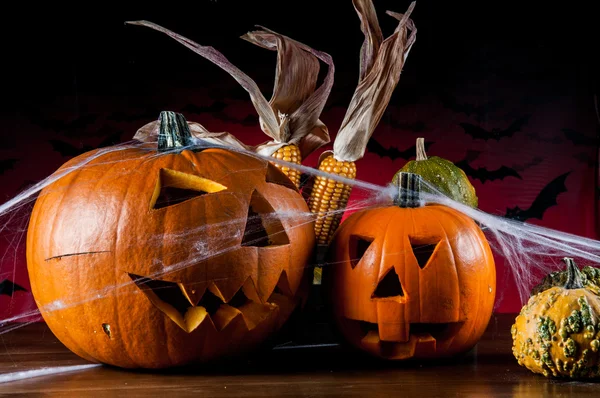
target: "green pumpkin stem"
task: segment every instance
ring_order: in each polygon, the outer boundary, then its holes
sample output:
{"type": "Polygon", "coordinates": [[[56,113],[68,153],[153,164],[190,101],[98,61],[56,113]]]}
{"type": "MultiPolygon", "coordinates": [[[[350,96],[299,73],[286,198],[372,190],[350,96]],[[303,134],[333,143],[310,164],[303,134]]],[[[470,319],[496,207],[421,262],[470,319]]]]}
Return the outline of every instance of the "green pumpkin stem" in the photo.
{"type": "Polygon", "coordinates": [[[413,208],[421,206],[421,198],[420,196],[422,177],[418,174],[402,172],[398,174],[398,178],[395,178],[394,181],[398,190],[397,194],[394,199],[394,204],[402,208],[413,208]]]}
{"type": "Polygon", "coordinates": [[[160,122],[160,127],[158,137],[158,152],[164,152],[178,148],[188,147],[193,145],[193,137],[186,120],[182,114],[169,111],[162,111],[159,118],[160,122]]]}
{"type": "Polygon", "coordinates": [[[583,284],[580,270],[576,265],[573,259],[565,257],[563,260],[567,266],[567,280],[563,288],[566,289],[579,289],[584,287],[583,284]]]}
{"type": "Polygon", "coordinates": [[[423,161],[428,159],[427,156],[425,149],[425,142],[424,138],[420,137],[416,139],[416,161],[423,161]]]}

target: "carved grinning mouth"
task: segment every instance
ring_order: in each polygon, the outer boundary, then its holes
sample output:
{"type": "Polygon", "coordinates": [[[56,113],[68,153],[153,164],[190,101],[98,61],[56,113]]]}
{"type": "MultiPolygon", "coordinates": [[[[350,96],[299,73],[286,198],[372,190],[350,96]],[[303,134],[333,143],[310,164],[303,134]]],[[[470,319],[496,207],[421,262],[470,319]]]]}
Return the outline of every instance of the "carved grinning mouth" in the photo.
{"type": "Polygon", "coordinates": [[[402,335],[407,337],[403,339],[387,339],[380,335],[380,329],[378,324],[344,318],[343,321],[349,326],[357,329],[360,336],[360,343],[365,346],[371,347],[387,357],[391,357],[399,359],[413,357],[415,352],[426,353],[435,353],[439,347],[450,343],[452,339],[463,325],[465,321],[440,323],[413,323],[390,325],[385,325],[389,332],[389,327],[402,329],[402,335]]]}
{"type": "MultiPolygon", "coordinates": [[[[453,335],[456,331],[464,322],[450,322],[446,323],[409,323],[402,326],[407,328],[407,334],[409,337],[407,341],[410,340],[410,336],[417,336],[420,338],[439,340],[444,340],[453,335]]],[[[368,335],[372,340],[375,336],[381,341],[386,341],[380,338],[378,324],[361,321],[352,321],[358,323],[365,339],[368,335]]],[[[403,341],[391,341],[401,343],[403,341]]]]}
{"type": "MultiPolygon", "coordinates": [[[[265,304],[249,299],[243,291],[248,289],[256,289],[250,278],[227,303],[214,283],[210,283],[199,301],[194,305],[193,301],[183,284],[153,279],[129,273],[130,277],[155,307],[161,311],[187,333],[191,333],[201,325],[205,320],[210,319],[218,331],[223,330],[235,320],[239,318],[243,320],[248,330],[252,330],[260,323],[271,315],[273,311],[277,310],[282,302],[290,299],[291,293],[284,288],[287,284],[287,279],[284,271],[281,276],[280,281],[265,304]]],[[[257,296],[255,290],[253,296],[257,296]]]]}

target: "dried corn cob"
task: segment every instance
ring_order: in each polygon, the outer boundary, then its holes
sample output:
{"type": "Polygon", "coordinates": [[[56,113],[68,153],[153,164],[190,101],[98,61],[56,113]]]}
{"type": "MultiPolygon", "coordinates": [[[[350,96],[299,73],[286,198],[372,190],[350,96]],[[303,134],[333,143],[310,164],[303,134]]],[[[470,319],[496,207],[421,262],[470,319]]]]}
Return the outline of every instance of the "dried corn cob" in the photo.
{"type": "MultiPolygon", "coordinates": [[[[399,21],[399,25],[392,35],[384,40],[372,0],[353,0],[354,6],[361,20],[361,29],[366,37],[361,50],[360,79],[341,126],[335,140],[332,153],[327,156],[323,154],[319,166],[319,170],[332,174],[352,179],[356,177],[355,161],[363,157],[368,141],[379,122],[388,104],[392,94],[400,78],[401,71],[409,51],[415,40],[416,30],[412,21],[409,17],[415,5],[413,1],[404,15],[388,11],[388,14],[399,21]]],[[[329,244],[338,227],[348,202],[352,187],[333,179],[319,176],[315,178],[309,200],[310,211],[316,215],[315,232],[318,244],[323,245],[329,244]]],[[[315,270],[315,281],[319,271],[318,266],[315,270]]]]}
{"type": "MultiPolygon", "coordinates": [[[[277,51],[276,78],[272,97],[269,103],[270,111],[262,109],[262,113],[269,113],[276,117],[278,124],[268,125],[261,113],[261,129],[273,139],[255,147],[257,153],[300,165],[302,160],[309,156],[312,152],[330,141],[328,129],[319,119],[333,84],[334,65],[330,55],[311,48],[290,38],[267,29],[262,28],[243,35],[243,39],[268,50],[277,51]],[[329,66],[328,72],[321,86],[317,88],[320,65],[320,60],[329,66]]],[[[300,188],[300,171],[292,167],[271,162],[281,170],[300,188]]]]}
{"type": "MultiPolygon", "coordinates": [[[[318,244],[329,244],[339,224],[348,201],[352,188],[352,186],[343,183],[330,178],[317,176],[313,185],[309,202],[309,207],[312,213],[316,215],[315,228],[316,239],[318,244]]],[[[338,161],[333,155],[329,155],[319,164],[319,170],[342,177],[353,179],[356,177],[356,167],[354,162],[338,161]]]]}
{"type": "MultiPolygon", "coordinates": [[[[298,146],[294,144],[290,144],[282,147],[272,154],[273,157],[287,162],[295,163],[300,165],[302,160],[301,152],[298,146]]],[[[278,168],[299,188],[300,184],[300,176],[301,174],[299,170],[289,167],[273,162],[274,165],[278,168]]]]}

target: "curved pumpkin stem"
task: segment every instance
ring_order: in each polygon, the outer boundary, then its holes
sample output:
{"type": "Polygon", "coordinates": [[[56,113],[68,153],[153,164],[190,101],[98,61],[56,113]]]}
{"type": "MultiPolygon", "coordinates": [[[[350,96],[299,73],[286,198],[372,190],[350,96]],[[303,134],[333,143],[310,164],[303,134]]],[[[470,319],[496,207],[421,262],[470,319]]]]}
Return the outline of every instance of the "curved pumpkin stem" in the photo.
{"type": "Polygon", "coordinates": [[[188,147],[193,144],[193,138],[187,122],[185,118],[182,114],[169,111],[162,111],[159,118],[160,122],[160,127],[158,137],[158,151],[161,152],[169,151],[178,148],[188,147]]]}
{"type": "Polygon", "coordinates": [[[394,204],[402,208],[413,208],[422,206],[420,195],[421,181],[421,176],[411,173],[401,172],[395,182],[398,189],[398,193],[394,200],[394,204]]]}
{"type": "Polygon", "coordinates": [[[578,289],[583,288],[583,284],[580,270],[576,265],[573,259],[565,257],[563,260],[567,266],[567,280],[563,288],[566,289],[578,289]]]}
{"type": "Polygon", "coordinates": [[[416,141],[416,161],[423,161],[428,159],[427,156],[425,148],[424,139],[425,138],[419,137],[416,141]]]}

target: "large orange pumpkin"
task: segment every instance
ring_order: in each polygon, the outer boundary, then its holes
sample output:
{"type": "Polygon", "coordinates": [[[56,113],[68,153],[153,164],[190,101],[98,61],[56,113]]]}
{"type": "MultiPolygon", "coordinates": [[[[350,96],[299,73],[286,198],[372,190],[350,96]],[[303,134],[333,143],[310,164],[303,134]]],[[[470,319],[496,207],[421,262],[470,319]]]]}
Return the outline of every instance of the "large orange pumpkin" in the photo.
{"type": "Polygon", "coordinates": [[[377,357],[395,360],[452,356],[470,350],[481,337],[491,317],[495,295],[495,268],[492,253],[483,233],[473,220],[459,212],[442,205],[421,206],[417,196],[420,178],[414,174],[401,173],[403,182],[414,188],[410,191],[403,189],[396,205],[358,211],[347,218],[339,228],[331,244],[329,257],[324,276],[331,293],[332,312],[341,333],[352,345],[377,357]]]}
{"type": "Polygon", "coordinates": [[[307,265],[314,246],[313,224],[306,204],[293,183],[273,165],[259,158],[220,148],[190,148],[191,136],[187,124],[181,115],[163,113],[157,153],[156,144],[110,150],[92,151],[70,161],[56,172],[55,177],[74,166],[80,165],[41,191],[31,216],[27,239],[27,259],[32,291],[43,317],[54,334],[72,351],[88,360],[123,367],[161,368],[209,360],[245,351],[264,341],[282,326],[298,303],[307,265]]]}

